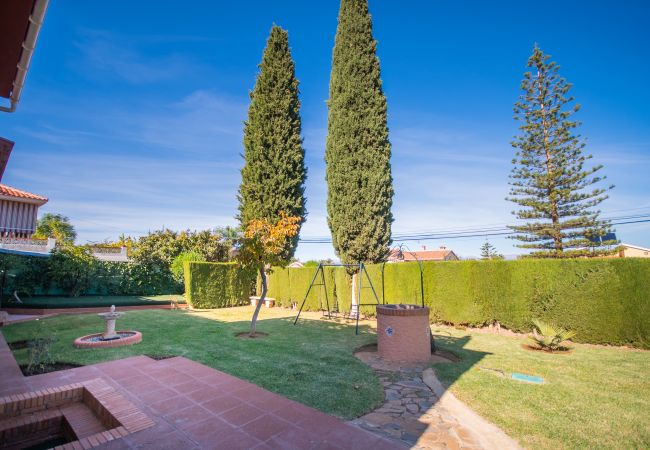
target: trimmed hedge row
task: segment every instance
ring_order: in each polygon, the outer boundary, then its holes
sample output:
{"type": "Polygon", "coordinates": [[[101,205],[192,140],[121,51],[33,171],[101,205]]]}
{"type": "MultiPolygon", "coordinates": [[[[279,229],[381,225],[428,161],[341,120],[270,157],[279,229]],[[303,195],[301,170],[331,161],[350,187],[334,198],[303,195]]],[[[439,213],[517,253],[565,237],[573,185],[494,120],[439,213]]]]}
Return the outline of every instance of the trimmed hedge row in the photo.
{"type": "Polygon", "coordinates": [[[244,269],[236,263],[218,263],[185,261],[184,267],[185,291],[187,303],[192,307],[198,309],[223,308],[248,304],[250,296],[254,290],[256,279],[256,270],[244,269]]]}
{"type": "MultiPolygon", "coordinates": [[[[461,325],[482,326],[496,321],[514,331],[529,332],[535,318],[576,331],[576,341],[592,343],[636,346],[650,349],[650,260],[614,258],[606,259],[488,261],[423,262],[423,278],[421,284],[419,264],[414,263],[379,264],[367,266],[369,276],[382,303],[420,303],[423,291],[425,303],[431,308],[431,320],[461,325]]],[[[301,303],[316,268],[295,269],[275,269],[269,280],[269,296],[275,297],[282,306],[288,306],[293,302],[301,303]]],[[[343,268],[326,268],[326,280],[330,304],[338,307],[340,311],[350,311],[350,278],[343,268]]],[[[316,310],[326,304],[322,286],[315,286],[305,305],[306,310],[316,310]]],[[[361,303],[374,302],[370,289],[363,289],[361,303]]],[[[374,308],[366,307],[361,310],[372,314],[374,308]]],[[[368,286],[365,275],[362,284],[368,286]]]]}
{"type": "MultiPolygon", "coordinates": [[[[88,267],[88,280],[87,287],[82,290],[81,295],[124,296],[145,295],[178,294],[182,293],[182,283],[176,281],[169,270],[153,265],[145,265],[132,262],[118,262],[94,261],[92,267],[88,267]]],[[[8,297],[16,290],[21,297],[40,296],[53,296],[57,297],[69,295],[67,291],[60,286],[69,284],[69,280],[54,277],[50,273],[53,258],[9,255],[0,255],[5,258],[10,257],[16,262],[17,268],[10,264],[5,283],[3,294],[8,297]]]]}

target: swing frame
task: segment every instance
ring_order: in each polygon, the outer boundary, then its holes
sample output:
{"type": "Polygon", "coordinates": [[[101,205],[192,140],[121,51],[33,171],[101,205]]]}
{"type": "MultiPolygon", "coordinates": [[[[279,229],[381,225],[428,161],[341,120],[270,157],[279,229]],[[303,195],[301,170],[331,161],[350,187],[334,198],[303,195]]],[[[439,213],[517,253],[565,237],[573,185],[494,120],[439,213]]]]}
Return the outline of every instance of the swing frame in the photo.
{"type": "MultiPolygon", "coordinates": [[[[363,306],[375,306],[381,304],[366,268],[364,262],[360,262],[357,264],[327,264],[319,263],[319,264],[308,288],[293,324],[295,326],[299,319],[309,294],[320,272],[322,283],[315,285],[318,286],[323,286],[325,293],[325,299],[327,310],[327,317],[331,320],[331,313],[327,291],[326,280],[324,273],[324,267],[354,267],[359,269],[359,273],[357,291],[357,298],[359,302],[357,305],[356,318],[355,335],[358,335],[359,329],[360,307],[363,306]],[[377,303],[360,303],[361,297],[362,282],[364,273],[377,303]]],[[[318,306],[322,306],[321,301],[318,306]]]]}

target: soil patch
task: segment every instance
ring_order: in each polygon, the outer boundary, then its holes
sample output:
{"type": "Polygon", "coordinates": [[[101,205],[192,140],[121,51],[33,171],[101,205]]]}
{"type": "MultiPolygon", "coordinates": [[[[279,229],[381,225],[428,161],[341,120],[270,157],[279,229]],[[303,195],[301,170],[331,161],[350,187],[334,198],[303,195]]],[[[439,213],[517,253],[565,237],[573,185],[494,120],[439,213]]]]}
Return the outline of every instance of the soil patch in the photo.
{"type": "Polygon", "coordinates": [[[257,339],[264,338],[268,336],[268,333],[256,331],[254,335],[252,336],[251,336],[249,331],[245,331],[243,332],[236,332],[235,336],[242,339],[257,339]]]}
{"type": "Polygon", "coordinates": [[[29,347],[31,342],[34,342],[31,340],[18,340],[20,341],[16,341],[8,343],[9,348],[13,351],[27,348],[29,347]]]}
{"type": "Polygon", "coordinates": [[[461,360],[458,356],[451,352],[443,350],[438,350],[432,354],[430,359],[427,363],[414,364],[405,364],[397,362],[387,361],[379,357],[378,352],[377,343],[370,343],[357,348],[353,352],[354,356],[366,364],[377,370],[393,371],[410,370],[423,370],[434,363],[454,363],[461,360]]]}
{"type": "Polygon", "coordinates": [[[181,355],[169,354],[145,354],[145,356],[158,361],[161,360],[168,359],[180,356],[181,355]]]}
{"type": "Polygon", "coordinates": [[[24,376],[40,375],[41,374],[64,370],[71,369],[84,366],[82,365],[73,363],[61,362],[53,362],[53,363],[42,366],[36,368],[32,368],[31,372],[27,371],[28,367],[27,365],[21,365],[19,366],[24,376]]]}
{"type": "Polygon", "coordinates": [[[528,344],[521,344],[521,347],[528,351],[537,352],[541,352],[551,354],[558,354],[567,355],[572,353],[574,349],[567,347],[562,347],[557,350],[549,350],[538,347],[528,344]]]}

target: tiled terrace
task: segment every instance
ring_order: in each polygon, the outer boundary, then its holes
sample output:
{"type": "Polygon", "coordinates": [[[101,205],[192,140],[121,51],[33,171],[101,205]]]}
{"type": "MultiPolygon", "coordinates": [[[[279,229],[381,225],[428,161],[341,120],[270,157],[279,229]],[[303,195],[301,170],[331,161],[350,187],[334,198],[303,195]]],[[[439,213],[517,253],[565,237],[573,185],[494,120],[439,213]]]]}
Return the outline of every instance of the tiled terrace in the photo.
{"type": "Polygon", "coordinates": [[[154,421],[154,426],[103,444],[94,448],[111,449],[287,449],[371,449],[375,450],[403,448],[399,443],[382,438],[323,413],[265,390],[247,382],[182,357],[156,361],[144,356],[140,356],[31,377],[24,377],[4,339],[0,333],[0,397],[92,380],[100,378],[154,421]]]}

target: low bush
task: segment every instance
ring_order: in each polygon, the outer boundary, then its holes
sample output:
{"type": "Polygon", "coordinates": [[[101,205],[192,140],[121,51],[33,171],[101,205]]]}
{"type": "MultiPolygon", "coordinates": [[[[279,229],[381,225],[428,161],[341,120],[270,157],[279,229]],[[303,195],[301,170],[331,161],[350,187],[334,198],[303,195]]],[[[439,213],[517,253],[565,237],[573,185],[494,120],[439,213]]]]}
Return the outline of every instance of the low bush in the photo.
{"type": "Polygon", "coordinates": [[[255,286],[256,278],[256,270],[246,269],[235,263],[215,263],[186,261],[184,265],[185,283],[185,291],[187,302],[191,307],[198,309],[223,308],[247,304],[255,286]]]}

